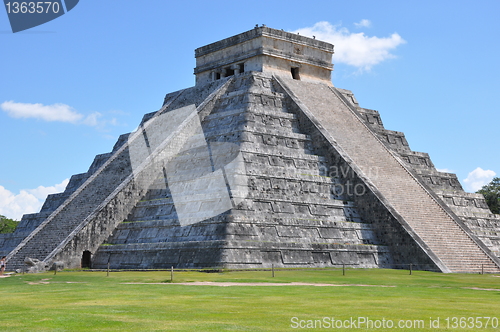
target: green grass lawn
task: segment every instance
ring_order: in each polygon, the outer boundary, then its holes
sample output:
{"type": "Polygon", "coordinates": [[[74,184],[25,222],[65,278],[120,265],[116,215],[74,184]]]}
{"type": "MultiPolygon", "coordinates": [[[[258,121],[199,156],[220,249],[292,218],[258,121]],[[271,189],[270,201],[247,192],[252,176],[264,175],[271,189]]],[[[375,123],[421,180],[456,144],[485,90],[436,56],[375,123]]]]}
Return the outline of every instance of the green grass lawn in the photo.
{"type": "Polygon", "coordinates": [[[218,273],[191,272],[174,272],[174,281],[170,283],[170,271],[152,272],[111,272],[108,278],[105,272],[69,272],[16,275],[0,280],[0,331],[264,331],[325,330],[380,331],[403,330],[397,326],[401,322],[410,328],[402,329],[412,331],[500,331],[500,277],[489,275],[444,274],[416,271],[411,275],[404,270],[362,269],[356,270],[348,269],[345,276],[338,270],[277,270],[273,279],[270,271],[237,271],[218,273]],[[251,283],[261,283],[262,286],[213,286],[179,285],[199,281],[251,283]],[[323,283],[341,285],[337,287],[299,286],[263,286],[269,283],[323,283]],[[328,328],[334,318],[334,324],[350,324],[351,319],[357,324],[348,329],[328,328]],[[363,319],[372,320],[373,328],[367,329],[367,323],[359,324],[363,319]],[[439,319],[439,328],[430,326],[430,319],[439,319]],[[394,324],[394,328],[378,328],[377,324],[384,324],[394,324]],[[487,319],[477,317],[494,317],[486,328],[487,319]],[[314,326],[318,328],[299,328],[314,326]]]}

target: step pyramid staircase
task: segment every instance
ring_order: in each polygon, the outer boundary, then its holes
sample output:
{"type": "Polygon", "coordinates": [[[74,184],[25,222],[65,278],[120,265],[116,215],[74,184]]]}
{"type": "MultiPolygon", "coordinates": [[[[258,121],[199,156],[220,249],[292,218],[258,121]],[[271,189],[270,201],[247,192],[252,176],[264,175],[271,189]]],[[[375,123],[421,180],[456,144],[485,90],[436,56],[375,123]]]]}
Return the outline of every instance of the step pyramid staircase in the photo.
{"type": "Polygon", "coordinates": [[[325,135],[332,145],[336,145],[338,150],[358,168],[360,176],[364,176],[362,170],[377,169],[376,174],[364,179],[365,183],[387,204],[405,227],[422,246],[428,254],[444,272],[479,272],[483,270],[490,272],[499,272],[498,259],[491,252],[445,204],[423,184],[397,156],[388,149],[358,117],[349,103],[335,88],[317,84],[300,82],[278,78],[282,87],[289,93],[307,116],[321,124],[325,135]]]}
{"type": "Polygon", "coordinates": [[[197,49],[196,86],[166,95],[161,110],[145,115],[137,131],[121,136],[110,153],[98,155],[86,173],[73,175],[64,193],[49,195],[40,213],[25,215],[14,234],[0,235],[0,248],[7,256],[9,269],[22,269],[26,258],[37,259],[48,268],[77,267],[139,269],[164,268],[240,268],[353,266],[360,267],[414,268],[441,272],[500,273],[500,217],[491,214],[481,196],[464,192],[454,174],[438,172],[427,154],[411,151],[403,133],[385,129],[378,112],[360,107],[351,91],[332,87],[330,80],[332,45],[313,39],[265,27],[257,27],[242,34],[197,49]]]}
{"type": "MultiPolygon", "coordinates": [[[[22,268],[26,257],[45,262],[48,267],[55,261],[64,260],[67,266],[81,266],[81,254],[75,255],[71,252],[95,250],[100,244],[127,215],[129,211],[140,199],[156,175],[160,164],[156,159],[169,160],[183,145],[190,132],[193,120],[199,121],[198,117],[209,111],[212,104],[228,86],[229,82],[225,83],[202,102],[191,116],[176,122],[177,125],[163,131],[150,130],[150,132],[168,132],[157,143],[154,154],[144,144],[143,134],[147,127],[155,127],[160,114],[168,108],[168,103],[148,121],[141,124],[141,128],[125,140],[121,139],[115,147],[115,151],[99,161],[100,167],[91,167],[93,174],[86,176],[77,176],[71,180],[82,182],[64,201],[6,256],[11,268],[22,268]],[[143,155],[136,155],[135,160],[145,160],[133,169],[131,150],[138,151],[143,155]]],[[[71,183],[67,187],[72,188],[77,187],[71,183]]],[[[181,90],[173,99],[181,95],[181,90]]],[[[204,92],[212,90],[209,86],[204,92]]],[[[197,91],[199,97],[204,94],[197,91]]],[[[155,140],[150,136],[150,141],[155,140]]]]}

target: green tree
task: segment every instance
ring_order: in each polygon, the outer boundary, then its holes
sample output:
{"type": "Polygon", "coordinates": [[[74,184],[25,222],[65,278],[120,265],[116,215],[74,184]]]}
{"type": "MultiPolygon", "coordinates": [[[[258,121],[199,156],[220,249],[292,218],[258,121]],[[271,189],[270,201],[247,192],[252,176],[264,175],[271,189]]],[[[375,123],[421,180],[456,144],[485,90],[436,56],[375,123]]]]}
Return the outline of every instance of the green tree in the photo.
{"type": "Polygon", "coordinates": [[[20,222],[12,219],[10,219],[2,215],[0,215],[0,234],[3,233],[13,233],[19,223],[20,222]]]}
{"type": "Polygon", "coordinates": [[[490,183],[482,187],[477,193],[483,194],[485,198],[487,204],[492,212],[496,214],[500,214],[500,177],[495,177],[490,183]]]}

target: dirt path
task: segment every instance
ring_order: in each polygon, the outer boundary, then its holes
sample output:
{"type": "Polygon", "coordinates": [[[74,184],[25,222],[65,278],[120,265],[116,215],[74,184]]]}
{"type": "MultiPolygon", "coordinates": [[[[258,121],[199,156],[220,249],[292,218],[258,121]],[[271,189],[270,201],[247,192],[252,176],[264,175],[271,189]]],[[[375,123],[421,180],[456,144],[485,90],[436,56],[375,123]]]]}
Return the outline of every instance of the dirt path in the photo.
{"type": "Polygon", "coordinates": [[[470,287],[461,287],[464,289],[480,290],[487,291],[496,291],[500,292],[500,289],[492,289],[486,288],[470,287]]]}
{"type": "Polygon", "coordinates": [[[199,286],[217,286],[221,287],[242,286],[306,286],[329,287],[395,287],[397,286],[377,285],[349,284],[336,284],[314,283],[302,283],[298,282],[284,283],[269,283],[265,282],[259,283],[228,282],[188,282],[178,283],[174,282],[172,283],[123,283],[126,284],[140,284],[149,285],[153,284],[170,285],[176,285],[199,286]]]}

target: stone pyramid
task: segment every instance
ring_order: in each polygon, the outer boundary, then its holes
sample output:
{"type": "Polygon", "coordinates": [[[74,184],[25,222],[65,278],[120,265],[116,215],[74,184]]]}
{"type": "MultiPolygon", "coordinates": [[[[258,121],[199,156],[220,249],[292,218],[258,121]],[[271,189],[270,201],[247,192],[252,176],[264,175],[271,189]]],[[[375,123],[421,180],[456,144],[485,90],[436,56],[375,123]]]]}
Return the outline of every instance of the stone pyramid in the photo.
{"type": "Polygon", "coordinates": [[[455,175],[436,171],[427,153],[411,151],[403,133],[385,129],[378,112],[359,106],[352,92],[334,87],[331,82],[333,44],[262,26],[196,50],[196,86],[166,95],[160,111],[145,115],[137,131],[120,136],[111,153],[98,155],[86,173],[73,176],[64,193],[49,196],[40,213],[25,215],[14,234],[0,236],[0,248],[7,254],[9,268],[21,268],[26,258],[38,259],[45,268],[66,267],[141,269],[168,268],[242,268],[351,266],[360,267],[409,268],[446,272],[500,272],[500,217],[491,213],[481,195],[464,192],[455,175]]]}

